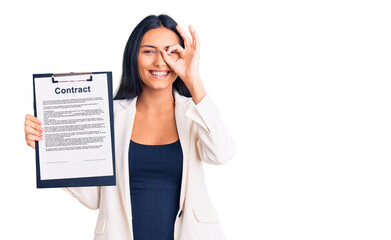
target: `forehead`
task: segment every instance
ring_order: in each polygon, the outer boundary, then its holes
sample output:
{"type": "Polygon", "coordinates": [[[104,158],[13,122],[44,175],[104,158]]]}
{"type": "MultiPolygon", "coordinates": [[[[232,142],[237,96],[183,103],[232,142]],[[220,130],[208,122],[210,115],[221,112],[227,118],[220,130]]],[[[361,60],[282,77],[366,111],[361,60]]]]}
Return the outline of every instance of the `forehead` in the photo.
{"type": "Polygon", "coordinates": [[[144,45],[150,45],[158,47],[161,46],[165,47],[177,44],[179,44],[179,37],[177,36],[175,32],[164,27],[162,27],[158,28],[152,29],[146,32],[143,37],[141,42],[141,46],[144,45]]]}

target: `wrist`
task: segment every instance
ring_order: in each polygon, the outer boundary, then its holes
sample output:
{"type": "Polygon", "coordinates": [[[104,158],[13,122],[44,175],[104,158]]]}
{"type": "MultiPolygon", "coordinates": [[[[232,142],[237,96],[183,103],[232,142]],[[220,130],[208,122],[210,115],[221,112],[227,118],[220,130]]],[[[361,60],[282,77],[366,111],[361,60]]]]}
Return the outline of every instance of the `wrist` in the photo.
{"type": "Polygon", "coordinates": [[[198,104],[203,98],[206,94],[203,84],[201,80],[199,81],[193,82],[188,88],[192,96],[192,98],[195,104],[198,104]]]}

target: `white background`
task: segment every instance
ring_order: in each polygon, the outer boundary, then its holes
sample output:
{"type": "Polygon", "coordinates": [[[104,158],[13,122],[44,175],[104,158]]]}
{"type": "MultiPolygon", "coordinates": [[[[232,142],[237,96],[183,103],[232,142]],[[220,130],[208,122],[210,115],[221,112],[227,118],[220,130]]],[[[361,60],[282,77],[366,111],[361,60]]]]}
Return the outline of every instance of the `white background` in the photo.
{"type": "Polygon", "coordinates": [[[2,222],[1,239],[92,239],[98,212],[86,208],[61,189],[35,189],[35,152],[25,144],[23,128],[25,114],[32,113],[32,73],[95,71],[113,71],[114,89],[118,87],[121,72],[123,51],[127,40],[135,25],[147,15],[165,13],[171,15],[184,29],[192,23],[202,41],[200,70],[206,89],[215,101],[225,122],[237,144],[236,156],[223,166],[204,165],[210,195],[221,221],[227,240],[248,239],[275,240],[298,239],[303,240],[334,239],[391,239],[391,209],[391,152],[390,76],[391,72],[391,9],[386,1],[302,1],[179,1],[29,1],[18,1],[2,1],[0,5],[0,24],[1,124],[2,128],[0,182],[1,186],[0,211],[2,222]]]}

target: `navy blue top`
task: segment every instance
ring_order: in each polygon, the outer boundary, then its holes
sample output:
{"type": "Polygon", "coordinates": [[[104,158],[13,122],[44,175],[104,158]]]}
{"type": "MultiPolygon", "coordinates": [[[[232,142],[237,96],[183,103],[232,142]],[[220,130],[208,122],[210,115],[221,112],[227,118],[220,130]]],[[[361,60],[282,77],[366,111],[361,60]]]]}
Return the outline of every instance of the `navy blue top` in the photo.
{"type": "Polygon", "coordinates": [[[182,151],[179,139],[176,142],[163,145],[145,145],[130,141],[129,158],[129,173],[131,198],[132,218],[133,232],[134,240],[173,240],[175,219],[179,209],[183,159],[182,151]]]}

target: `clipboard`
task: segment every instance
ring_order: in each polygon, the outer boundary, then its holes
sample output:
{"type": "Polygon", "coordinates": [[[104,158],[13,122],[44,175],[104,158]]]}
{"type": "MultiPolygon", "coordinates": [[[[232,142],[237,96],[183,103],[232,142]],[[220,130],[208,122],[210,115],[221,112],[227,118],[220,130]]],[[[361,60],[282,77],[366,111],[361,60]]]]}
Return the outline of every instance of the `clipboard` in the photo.
{"type": "MultiPolygon", "coordinates": [[[[113,107],[112,72],[80,72],[78,73],[73,72],[69,73],[64,73],[56,74],[52,73],[40,74],[33,74],[34,108],[34,115],[36,118],[38,114],[37,107],[36,82],[43,78],[51,78],[51,84],[59,86],[64,82],[90,82],[94,81],[94,75],[99,76],[106,75],[107,81],[107,97],[108,101],[110,129],[111,151],[111,157],[112,171],[107,175],[101,176],[76,177],[53,179],[42,179],[40,155],[40,142],[36,141],[35,143],[36,167],[36,184],[37,188],[46,188],[69,187],[107,186],[111,186],[116,185],[115,158],[114,126],[113,107]]],[[[56,92],[58,88],[59,94],[64,90],[57,86],[56,92]]],[[[45,137],[45,130],[44,132],[44,139],[45,137]]]]}

